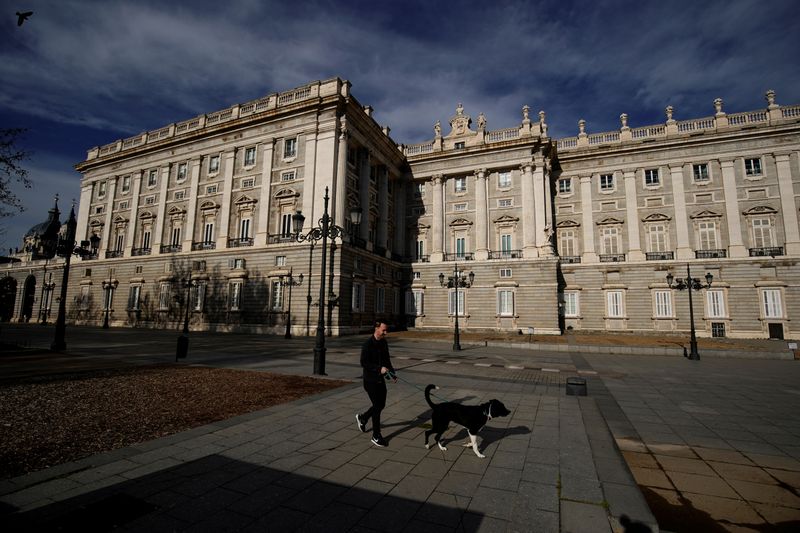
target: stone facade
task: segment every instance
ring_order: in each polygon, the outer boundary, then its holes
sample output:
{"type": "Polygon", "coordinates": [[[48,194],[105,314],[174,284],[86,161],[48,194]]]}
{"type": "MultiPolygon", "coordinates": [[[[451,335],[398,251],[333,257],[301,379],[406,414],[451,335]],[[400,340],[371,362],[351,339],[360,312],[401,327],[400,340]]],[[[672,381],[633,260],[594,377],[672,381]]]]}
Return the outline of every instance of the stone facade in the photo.
{"type": "MultiPolygon", "coordinates": [[[[378,318],[405,328],[452,329],[458,307],[460,327],[472,330],[491,329],[558,334],[566,329],[668,332],[689,330],[687,291],[672,291],[665,278],[669,272],[676,278],[714,276],[710,289],[697,288],[693,297],[698,334],[749,337],[796,336],[791,325],[800,312],[798,301],[800,238],[797,197],[800,189],[800,106],[779,106],[769,91],[765,110],[727,115],[719,98],[712,117],[677,121],[670,106],[664,124],[631,128],[624,113],[618,131],[590,134],[582,120],[575,138],[550,139],[544,111],[532,118],[528,106],[522,108],[520,126],[491,131],[482,112],[474,122],[459,103],[445,133],[439,121],[433,126],[433,140],[409,146],[397,145],[350,92],[349,83],[336,78],[294,89],[92,149],[76,169],[83,174],[77,240],[100,236],[100,247],[88,259],[74,261],[68,294],[68,318],[77,323],[100,323],[109,297],[112,326],[178,327],[188,306],[191,328],[282,332],[291,313],[291,329],[298,334],[312,332],[317,321],[321,264],[320,246],[292,238],[291,217],[298,210],[306,216],[306,232],[322,218],[327,187],[332,221],[346,233],[326,252],[327,322],[333,335],[361,331],[378,318]],[[456,269],[474,274],[470,287],[448,288],[441,282],[454,275],[456,269]],[[362,224],[353,227],[347,215],[354,206],[362,210],[362,224]],[[289,275],[305,277],[290,293],[285,281],[289,275]]],[[[21,255],[22,262],[2,265],[19,286],[9,319],[20,320],[29,285],[37,286],[44,266],[21,255]]]]}

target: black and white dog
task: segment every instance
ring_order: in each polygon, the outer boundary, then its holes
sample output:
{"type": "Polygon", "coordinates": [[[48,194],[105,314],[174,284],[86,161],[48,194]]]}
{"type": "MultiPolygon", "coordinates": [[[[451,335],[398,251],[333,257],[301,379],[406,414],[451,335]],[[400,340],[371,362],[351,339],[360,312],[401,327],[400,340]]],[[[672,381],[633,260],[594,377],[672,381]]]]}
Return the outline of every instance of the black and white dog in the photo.
{"type": "Polygon", "coordinates": [[[467,447],[471,446],[475,454],[481,458],[486,457],[478,451],[476,436],[479,430],[490,420],[495,417],[503,417],[509,415],[510,411],[499,400],[493,399],[488,402],[475,406],[470,406],[449,402],[435,404],[431,401],[430,394],[431,390],[439,388],[430,383],[425,390],[425,397],[427,402],[433,410],[432,417],[432,429],[425,431],[425,448],[430,449],[429,440],[430,435],[435,434],[434,440],[441,450],[446,451],[440,440],[442,435],[448,428],[449,423],[453,422],[466,428],[471,440],[461,445],[467,447]]]}

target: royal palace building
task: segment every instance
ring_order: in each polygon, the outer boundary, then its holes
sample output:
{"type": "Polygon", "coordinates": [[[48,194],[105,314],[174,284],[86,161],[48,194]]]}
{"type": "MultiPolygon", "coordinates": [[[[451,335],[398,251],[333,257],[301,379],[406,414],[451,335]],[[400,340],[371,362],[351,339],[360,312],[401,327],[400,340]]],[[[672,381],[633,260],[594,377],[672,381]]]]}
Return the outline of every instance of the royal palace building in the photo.
{"type": "MultiPolygon", "coordinates": [[[[522,106],[519,126],[491,131],[482,112],[473,120],[460,103],[446,125],[436,122],[430,142],[400,146],[352,94],[348,82],[336,77],[170,125],[90,150],[76,168],[82,176],[75,242],[84,250],[72,259],[66,301],[67,321],[79,324],[109,322],[112,327],[179,328],[187,318],[192,329],[312,334],[321,308],[331,335],[364,331],[377,318],[399,327],[449,331],[457,317],[462,328],[559,334],[567,330],[609,330],[642,333],[689,331],[689,293],[686,278],[698,279],[691,292],[698,335],[765,338],[797,337],[792,321],[800,319],[800,226],[800,106],[780,106],[768,91],[764,110],[727,114],[717,98],[712,116],[678,121],[668,106],[663,124],[631,128],[624,113],[617,131],[589,134],[582,120],[576,137],[550,139],[545,114],[522,106]]],[[[30,230],[23,248],[0,266],[0,319],[53,321],[64,260],[43,258],[36,241],[60,214],[54,208],[48,221],[30,230]]]]}

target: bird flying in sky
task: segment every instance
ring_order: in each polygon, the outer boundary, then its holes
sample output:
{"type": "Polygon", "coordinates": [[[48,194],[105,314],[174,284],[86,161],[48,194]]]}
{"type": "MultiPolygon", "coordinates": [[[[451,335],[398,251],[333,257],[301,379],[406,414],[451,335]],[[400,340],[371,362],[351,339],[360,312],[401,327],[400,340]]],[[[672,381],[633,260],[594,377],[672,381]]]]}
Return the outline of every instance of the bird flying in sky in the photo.
{"type": "Polygon", "coordinates": [[[28,19],[33,13],[32,11],[29,11],[25,12],[16,12],[18,19],[17,25],[20,26],[24,23],[24,21],[28,19]]]}

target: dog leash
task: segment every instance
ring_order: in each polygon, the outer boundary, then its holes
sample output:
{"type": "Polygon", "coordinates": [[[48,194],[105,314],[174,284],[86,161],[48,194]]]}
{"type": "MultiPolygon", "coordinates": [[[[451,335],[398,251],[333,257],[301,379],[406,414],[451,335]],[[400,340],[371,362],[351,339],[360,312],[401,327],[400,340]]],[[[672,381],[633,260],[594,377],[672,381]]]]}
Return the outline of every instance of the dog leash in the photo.
{"type": "MultiPolygon", "coordinates": [[[[387,375],[394,380],[398,380],[398,379],[424,393],[426,391],[414,383],[397,375],[394,371],[387,371],[387,375]]],[[[430,391],[430,396],[431,396],[441,401],[445,402],[450,401],[437,395],[430,391]]]]}

